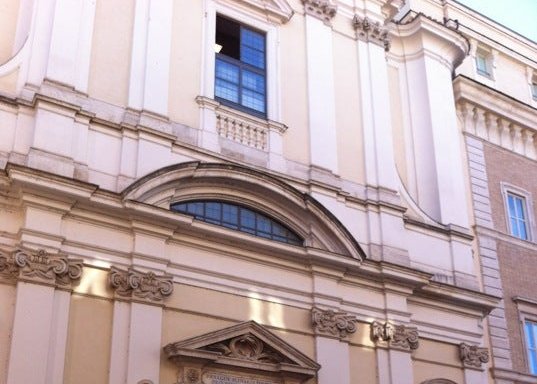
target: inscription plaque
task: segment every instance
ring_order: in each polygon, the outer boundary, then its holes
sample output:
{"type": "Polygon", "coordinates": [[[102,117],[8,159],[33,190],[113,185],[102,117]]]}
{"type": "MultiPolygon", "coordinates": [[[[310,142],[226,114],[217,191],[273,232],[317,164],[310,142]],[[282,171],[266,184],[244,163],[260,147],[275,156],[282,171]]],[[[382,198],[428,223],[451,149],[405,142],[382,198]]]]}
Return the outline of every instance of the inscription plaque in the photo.
{"type": "Polygon", "coordinates": [[[227,373],[219,372],[208,372],[203,374],[203,384],[281,384],[277,381],[274,381],[263,378],[247,376],[240,376],[232,375],[227,373]]]}

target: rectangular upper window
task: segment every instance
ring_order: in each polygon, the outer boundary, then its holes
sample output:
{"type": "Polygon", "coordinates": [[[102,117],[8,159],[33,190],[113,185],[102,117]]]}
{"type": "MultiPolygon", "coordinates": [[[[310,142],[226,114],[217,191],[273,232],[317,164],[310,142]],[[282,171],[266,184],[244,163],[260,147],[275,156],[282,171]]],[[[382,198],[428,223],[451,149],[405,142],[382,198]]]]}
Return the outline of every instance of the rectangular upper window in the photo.
{"type": "Polygon", "coordinates": [[[479,51],[476,54],[475,60],[476,64],[476,69],[479,74],[486,77],[491,77],[492,75],[490,58],[487,52],[479,51]]]}
{"type": "Polygon", "coordinates": [[[529,239],[527,207],[526,204],[526,200],[524,197],[514,194],[510,192],[507,192],[507,203],[508,217],[510,230],[510,234],[521,239],[525,240],[529,239]]]}
{"type": "Polygon", "coordinates": [[[221,16],[217,15],[216,20],[216,30],[215,49],[216,53],[215,64],[215,98],[224,104],[251,113],[265,117],[266,113],[266,41],[265,34],[221,16]]]}
{"type": "Polygon", "coordinates": [[[535,79],[533,83],[531,85],[531,90],[532,96],[534,100],[537,100],[537,79],[535,79]]]}
{"type": "Polygon", "coordinates": [[[530,373],[536,375],[537,373],[537,322],[529,321],[525,320],[525,334],[527,350],[528,355],[529,369],[530,373]]]}

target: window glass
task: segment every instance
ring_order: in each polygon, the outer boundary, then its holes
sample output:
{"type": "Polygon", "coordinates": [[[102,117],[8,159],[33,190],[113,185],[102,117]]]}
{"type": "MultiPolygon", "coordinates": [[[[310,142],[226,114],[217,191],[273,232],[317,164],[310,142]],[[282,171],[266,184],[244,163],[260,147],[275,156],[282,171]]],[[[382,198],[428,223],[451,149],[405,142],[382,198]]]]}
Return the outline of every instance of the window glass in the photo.
{"type": "Polygon", "coordinates": [[[191,215],[200,220],[232,229],[269,239],[294,245],[302,245],[303,241],[299,236],[282,224],[258,212],[242,206],[218,201],[195,201],[193,202],[185,202],[173,204],[170,208],[171,210],[191,215]]]}
{"type": "Polygon", "coordinates": [[[490,72],[488,59],[487,54],[482,52],[478,52],[476,55],[476,68],[478,73],[485,76],[489,77],[490,76],[490,72]]]}
{"type": "Polygon", "coordinates": [[[537,80],[535,80],[532,84],[531,86],[532,96],[536,101],[537,99],[537,80]]]}
{"type": "Polygon", "coordinates": [[[265,35],[224,17],[217,16],[216,29],[215,87],[215,98],[224,103],[230,103],[234,107],[265,116],[266,112],[266,75],[265,66],[266,58],[265,35]]]}
{"type": "Polygon", "coordinates": [[[529,321],[525,321],[525,332],[527,349],[528,355],[529,369],[531,374],[537,374],[537,322],[529,321]]]}
{"type": "Polygon", "coordinates": [[[528,235],[526,207],[526,202],[524,197],[510,193],[507,193],[507,203],[509,220],[510,230],[511,235],[519,238],[524,240],[528,240],[528,235]]]}

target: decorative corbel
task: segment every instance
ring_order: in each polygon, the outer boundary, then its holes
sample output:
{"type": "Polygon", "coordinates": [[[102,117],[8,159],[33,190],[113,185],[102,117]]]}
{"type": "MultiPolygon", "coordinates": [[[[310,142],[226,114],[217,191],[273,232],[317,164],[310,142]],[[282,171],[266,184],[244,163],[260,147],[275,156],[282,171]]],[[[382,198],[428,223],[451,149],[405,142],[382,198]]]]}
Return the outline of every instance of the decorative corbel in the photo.
{"type": "Polygon", "coordinates": [[[166,275],[157,276],[154,272],[143,272],[130,268],[126,271],[112,266],[109,275],[109,282],[112,288],[114,288],[117,296],[125,298],[145,300],[151,302],[159,302],[172,294],[174,288],[173,283],[172,276],[166,275]]]}
{"type": "Polygon", "coordinates": [[[463,343],[459,344],[459,352],[460,358],[462,362],[465,367],[471,367],[480,368],[483,363],[487,363],[489,360],[489,352],[487,348],[480,347],[463,343]]]}
{"type": "Polygon", "coordinates": [[[388,322],[382,323],[378,321],[373,321],[371,324],[371,339],[375,342],[387,342],[389,347],[412,351],[419,347],[419,335],[416,327],[402,325],[398,325],[388,322]]]}
{"type": "Polygon", "coordinates": [[[337,11],[337,5],[333,4],[330,0],[302,0],[306,14],[310,15],[319,19],[325,23],[325,24],[330,25],[332,18],[336,15],[337,11]]]}
{"type": "Polygon", "coordinates": [[[391,45],[391,41],[389,37],[389,33],[388,29],[380,25],[379,21],[375,22],[370,20],[366,17],[362,18],[356,14],[353,19],[353,26],[356,31],[358,38],[366,42],[371,42],[381,46],[386,50],[384,51],[389,51],[391,45]]]}
{"type": "Polygon", "coordinates": [[[312,310],[312,324],[316,334],[323,334],[338,337],[336,338],[342,339],[355,332],[356,330],[356,324],[357,320],[356,317],[342,312],[336,312],[332,310],[324,310],[314,307],[312,310]]]}
{"type": "Polygon", "coordinates": [[[21,249],[17,249],[10,255],[4,253],[0,253],[0,276],[5,278],[40,283],[55,285],[59,287],[69,287],[73,282],[81,277],[83,265],[82,259],[71,259],[62,254],[50,254],[46,251],[42,249],[36,251],[21,249]]]}

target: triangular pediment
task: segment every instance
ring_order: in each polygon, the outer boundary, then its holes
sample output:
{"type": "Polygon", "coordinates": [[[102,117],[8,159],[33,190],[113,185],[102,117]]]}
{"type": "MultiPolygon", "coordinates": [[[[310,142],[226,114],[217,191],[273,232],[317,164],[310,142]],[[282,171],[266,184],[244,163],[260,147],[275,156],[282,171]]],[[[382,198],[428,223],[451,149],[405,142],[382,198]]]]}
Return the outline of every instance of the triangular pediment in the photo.
{"type": "Polygon", "coordinates": [[[219,365],[225,365],[229,367],[251,368],[260,371],[288,373],[298,374],[307,377],[313,377],[320,368],[317,363],[271,332],[264,327],[253,321],[249,321],[234,326],[181,341],[168,344],[164,348],[168,358],[176,362],[198,360],[207,362],[211,361],[219,365]]]}
{"type": "Polygon", "coordinates": [[[247,7],[259,13],[264,14],[266,19],[275,22],[283,24],[290,20],[294,13],[293,9],[289,4],[287,0],[218,0],[231,6],[231,2],[236,7],[244,8],[247,7]]]}

